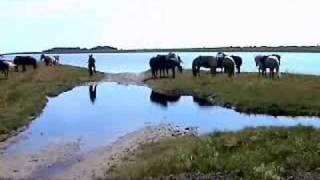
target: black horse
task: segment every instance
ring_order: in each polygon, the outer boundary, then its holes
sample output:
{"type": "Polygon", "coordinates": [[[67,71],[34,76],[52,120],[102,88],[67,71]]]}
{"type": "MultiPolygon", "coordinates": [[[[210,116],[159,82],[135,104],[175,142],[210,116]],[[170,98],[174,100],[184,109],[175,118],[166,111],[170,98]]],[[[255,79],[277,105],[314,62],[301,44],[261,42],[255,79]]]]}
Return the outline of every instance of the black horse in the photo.
{"type": "Polygon", "coordinates": [[[9,64],[6,63],[0,60],[0,70],[2,73],[3,74],[4,74],[5,79],[8,79],[9,69],[9,64]]]}
{"type": "Polygon", "coordinates": [[[172,95],[167,95],[155,92],[156,91],[152,91],[150,97],[151,102],[158,104],[164,107],[167,107],[169,103],[173,103],[178,101],[180,100],[180,96],[172,95]]]}
{"type": "Polygon", "coordinates": [[[167,55],[157,55],[157,56],[150,59],[149,63],[153,78],[157,78],[159,72],[160,77],[168,77],[169,75],[169,70],[173,71],[172,72],[172,78],[175,78],[176,68],[178,68],[178,71],[182,73],[183,69],[181,65],[182,62],[180,57],[179,56],[172,58],[167,55]]]}
{"type": "Polygon", "coordinates": [[[18,71],[19,65],[23,66],[22,67],[22,71],[25,72],[26,70],[26,65],[32,65],[35,70],[37,67],[37,60],[34,58],[30,56],[16,56],[13,61],[14,64],[16,65],[15,70],[16,71],[18,71]]]}
{"type": "Polygon", "coordinates": [[[211,70],[211,74],[214,75],[216,74],[216,69],[218,66],[218,58],[213,56],[200,56],[195,59],[194,60],[192,64],[192,68],[193,76],[196,77],[196,76],[200,76],[200,68],[202,67],[206,68],[210,68],[211,70]]]}
{"type": "Polygon", "coordinates": [[[243,62],[241,57],[240,56],[236,56],[232,55],[231,57],[232,57],[236,65],[237,72],[238,74],[242,71],[240,70],[243,62]]]}

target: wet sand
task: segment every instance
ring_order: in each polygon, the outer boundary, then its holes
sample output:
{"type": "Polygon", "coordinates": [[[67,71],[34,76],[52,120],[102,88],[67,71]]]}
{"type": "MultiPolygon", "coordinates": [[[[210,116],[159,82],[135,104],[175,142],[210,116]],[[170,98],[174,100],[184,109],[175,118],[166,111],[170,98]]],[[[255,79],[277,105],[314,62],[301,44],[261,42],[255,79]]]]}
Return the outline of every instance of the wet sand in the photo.
{"type": "Polygon", "coordinates": [[[59,179],[75,179],[79,180],[92,179],[109,176],[106,173],[109,169],[124,161],[133,157],[137,148],[146,143],[158,142],[162,140],[188,134],[195,134],[191,131],[180,130],[175,126],[168,124],[161,124],[154,126],[148,126],[142,129],[126,135],[120,138],[115,142],[105,147],[102,147],[86,154],[81,154],[80,141],[67,144],[58,144],[52,145],[43,150],[29,154],[21,154],[13,156],[2,154],[0,157],[0,178],[9,179],[50,179],[54,180],[59,179]]]}

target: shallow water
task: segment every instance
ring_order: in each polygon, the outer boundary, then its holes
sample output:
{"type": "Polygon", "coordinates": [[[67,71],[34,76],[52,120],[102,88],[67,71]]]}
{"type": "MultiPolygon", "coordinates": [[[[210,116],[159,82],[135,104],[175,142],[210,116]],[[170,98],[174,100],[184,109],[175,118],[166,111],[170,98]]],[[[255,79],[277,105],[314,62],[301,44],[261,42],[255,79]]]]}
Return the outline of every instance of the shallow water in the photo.
{"type": "Polygon", "coordinates": [[[171,123],[184,128],[192,126],[199,127],[200,135],[214,131],[237,131],[248,127],[271,126],[284,127],[300,125],[320,127],[320,118],[300,117],[295,118],[287,117],[275,117],[263,115],[248,115],[239,113],[232,110],[214,106],[207,106],[206,102],[189,96],[175,97],[170,97],[160,94],[152,92],[149,88],[141,86],[126,86],[113,83],[102,83],[97,86],[96,92],[88,86],[82,86],[50,99],[42,114],[33,122],[28,130],[18,135],[19,142],[10,146],[5,152],[8,156],[20,153],[26,153],[40,150],[50,145],[55,144],[75,142],[80,142],[82,151],[86,152],[113,142],[121,136],[149,125],[156,125],[160,123],[171,123]]]}
{"type": "MultiPolygon", "coordinates": [[[[140,72],[145,71],[149,69],[149,59],[160,53],[113,53],[107,54],[104,53],[100,54],[94,54],[96,61],[97,69],[100,71],[113,73],[128,72],[140,72]]],[[[320,75],[320,53],[276,53],[282,55],[281,66],[281,71],[284,72],[304,74],[320,75]]],[[[76,66],[87,67],[88,54],[61,54],[60,56],[62,64],[74,65],[76,66]]],[[[255,72],[258,70],[255,66],[254,57],[259,54],[272,54],[270,53],[261,53],[257,52],[253,53],[237,52],[239,53],[227,53],[241,56],[244,62],[242,67],[243,71],[248,72],[255,72]]],[[[177,54],[181,57],[184,62],[184,68],[190,69],[192,64],[193,59],[200,55],[216,55],[216,52],[210,52],[212,53],[204,52],[186,52],[177,54]]],[[[9,59],[13,59],[15,56],[6,56],[5,58],[9,59]]],[[[34,55],[38,60],[40,55],[34,55]]]]}

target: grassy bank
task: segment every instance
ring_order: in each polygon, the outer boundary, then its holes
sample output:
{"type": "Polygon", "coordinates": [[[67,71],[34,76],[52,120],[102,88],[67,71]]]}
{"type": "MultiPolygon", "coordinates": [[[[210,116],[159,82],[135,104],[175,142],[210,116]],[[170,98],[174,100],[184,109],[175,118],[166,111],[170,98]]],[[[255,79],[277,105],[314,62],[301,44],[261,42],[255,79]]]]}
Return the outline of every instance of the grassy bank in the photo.
{"type": "Polygon", "coordinates": [[[248,179],[300,179],[307,178],[312,179],[320,176],[320,146],[319,142],[320,134],[320,130],[304,127],[296,127],[290,129],[272,128],[249,129],[235,133],[214,133],[206,137],[183,137],[154,144],[145,145],[138,152],[134,160],[117,167],[112,172],[115,177],[123,178],[130,177],[133,179],[143,179],[149,177],[157,178],[162,177],[179,177],[182,179],[196,177],[207,177],[207,179],[213,179],[217,178],[224,179],[237,179],[241,178],[248,179]]]}
{"type": "Polygon", "coordinates": [[[88,76],[88,72],[84,69],[68,66],[64,66],[46,67],[41,65],[35,70],[30,69],[25,73],[10,72],[8,80],[0,79],[0,141],[4,140],[8,135],[11,132],[28,124],[32,120],[41,112],[47,101],[47,96],[52,97],[72,88],[81,83],[91,81],[95,81],[101,79],[105,75],[100,74],[92,78],[88,76]]]}
{"type": "Polygon", "coordinates": [[[204,75],[195,79],[189,71],[179,75],[174,79],[148,80],[146,82],[153,90],[164,93],[180,95],[193,95],[200,98],[205,98],[213,104],[229,107],[235,107],[237,111],[249,113],[253,113],[277,115],[289,115],[296,116],[301,115],[320,116],[320,77],[303,75],[283,75],[280,79],[270,80],[272,79],[259,78],[256,73],[245,73],[229,79],[226,75],[217,75],[215,78],[210,75],[204,75]]]}

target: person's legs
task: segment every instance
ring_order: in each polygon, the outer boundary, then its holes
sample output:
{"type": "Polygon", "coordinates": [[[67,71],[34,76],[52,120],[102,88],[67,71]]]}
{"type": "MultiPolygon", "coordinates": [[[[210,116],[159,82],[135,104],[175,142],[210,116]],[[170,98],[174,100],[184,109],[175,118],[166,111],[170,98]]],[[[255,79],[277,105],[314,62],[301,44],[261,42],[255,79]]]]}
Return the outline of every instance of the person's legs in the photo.
{"type": "Polygon", "coordinates": [[[96,67],[94,63],[93,66],[94,73],[96,73],[96,67]]]}

